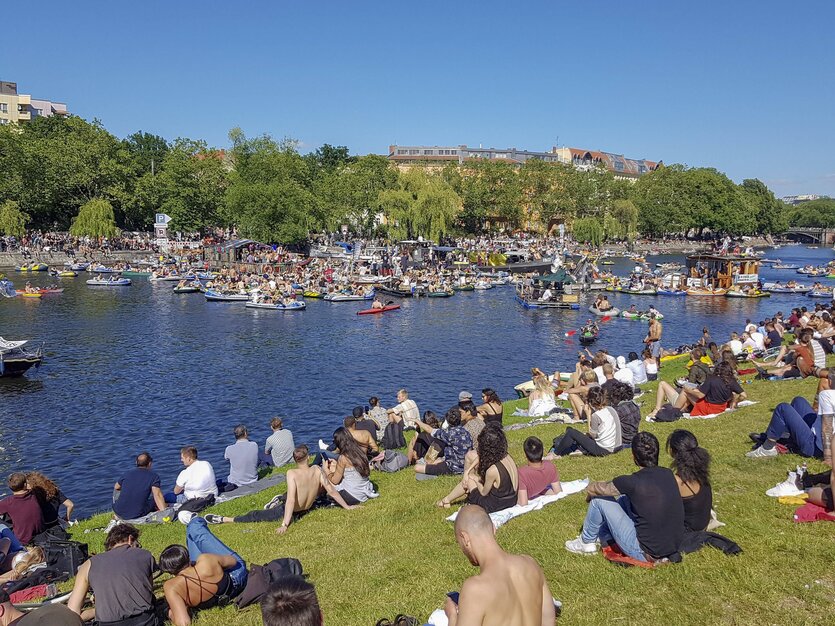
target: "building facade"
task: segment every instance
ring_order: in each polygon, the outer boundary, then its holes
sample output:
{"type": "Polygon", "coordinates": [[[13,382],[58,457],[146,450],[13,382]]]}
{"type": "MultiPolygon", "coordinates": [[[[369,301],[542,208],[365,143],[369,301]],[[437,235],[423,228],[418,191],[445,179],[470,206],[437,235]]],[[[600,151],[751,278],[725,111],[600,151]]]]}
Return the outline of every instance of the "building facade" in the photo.
{"type": "Polygon", "coordinates": [[[34,99],[29,95],[19,94],[16,82],[0,81],[0,125],[15,123],[27,122],[36,117],[49,117],[53,115],[68,115],[66,103],[53,102],[48,100],[34,99]]]}
{"type": "Polygon", "coordinates": [[[553,147],[550,151],[544,152],[521,150],[514,148],[499,149],[495,148],[471,147],[466,145],[450,146],[410,146],[390,145],[388,158],[400,168],[407,168],[417,166],[441,167],[450,163],[462,164],[468,161],[482,159],[502,161],[519,166],[531,159],[570,165],[582,170],[600,166],[606,167],[616,178],[635,179],[648,172],[656,169],[661,163],[642,159],[632,159],[613,153],[572,148],[561,148],[553,147]]]}

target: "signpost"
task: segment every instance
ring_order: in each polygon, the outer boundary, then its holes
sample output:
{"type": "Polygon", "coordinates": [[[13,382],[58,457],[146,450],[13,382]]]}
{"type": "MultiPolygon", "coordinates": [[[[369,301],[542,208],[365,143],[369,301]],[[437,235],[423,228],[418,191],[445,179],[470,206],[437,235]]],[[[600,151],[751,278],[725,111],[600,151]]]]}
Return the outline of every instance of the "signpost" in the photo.
{"type": "Polygon", "coordinates": [[[168,251],[169,247],[168,228],[168,224],[171,220],[170,216],[160,213],[156,213],[154,228],[155,238],[155,243],[161,250],[168,251]]]}

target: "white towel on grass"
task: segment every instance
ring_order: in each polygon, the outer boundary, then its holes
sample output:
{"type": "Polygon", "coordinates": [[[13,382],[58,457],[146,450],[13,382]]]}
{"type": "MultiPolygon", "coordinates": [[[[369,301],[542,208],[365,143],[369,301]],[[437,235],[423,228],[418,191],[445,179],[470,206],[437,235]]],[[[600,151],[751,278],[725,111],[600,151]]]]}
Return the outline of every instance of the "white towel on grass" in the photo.
{"type": "MultiPolygon", "coordinates": [[[[495,528],[498,528],[512,519],[521,515],[540,509],[569,495],[582,491],[589,483],[589,479],[585,478],[577,480],[565,482],[561,482],[562,490],[559,494],[543,496],[530,500],[528,504],[524,506],[517,505],[491,514],[489,514],[495,528]]],[[[448,517],[447,521],[454,522],[457,516],[457,511],[448,517]]]]}
{"type": "MultiPolygon", "coordinates": [[[[724,413],[734,412],[738,408],[742,408],[756,404],[756,401],[745,400],[738,403],[736,408],[732,409],[727,409],[721,413],[716,414],[712,414],[692,416],[690,413],[683,413],[681,419],[712,419],[724,413]]],[[[655,422],[655,419],[648,416],[645,418],[647,422],[655,422]]]]}

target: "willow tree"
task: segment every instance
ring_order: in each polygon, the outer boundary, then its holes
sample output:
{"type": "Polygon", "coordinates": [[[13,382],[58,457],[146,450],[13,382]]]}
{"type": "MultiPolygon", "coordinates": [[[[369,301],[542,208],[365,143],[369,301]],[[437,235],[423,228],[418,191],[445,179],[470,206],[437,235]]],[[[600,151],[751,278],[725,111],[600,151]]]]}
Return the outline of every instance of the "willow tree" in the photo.
{"type": "Polygon", "coordinates": [[[4,235],[17,237],[19,238],[25,235],[26,226],[30,219],[28,215],[19,209],[18,203],[12,200],[8,200],[0,204],[0,230],[4,235]]]}
{"type": "Polygon", "coordinates": [[[70,229],[70,233],[75,236],[86,236],[94,238],[113,237],[120,233],[116,225],[113,207],[106,199],[93,199],[81,206],[78,214],[73,220],[70,229]]]}
{"type": "Polygon", "coordinates": [[[414,239],[420,236],[436,242],[452,231],[461,213],[461,199],[452,187],[442,175],[419,168],[414,168],[399,175],[397,188],[381,191],[378,197],[378,203],[389,224],[389,232],[393,237],[414,239]]]}

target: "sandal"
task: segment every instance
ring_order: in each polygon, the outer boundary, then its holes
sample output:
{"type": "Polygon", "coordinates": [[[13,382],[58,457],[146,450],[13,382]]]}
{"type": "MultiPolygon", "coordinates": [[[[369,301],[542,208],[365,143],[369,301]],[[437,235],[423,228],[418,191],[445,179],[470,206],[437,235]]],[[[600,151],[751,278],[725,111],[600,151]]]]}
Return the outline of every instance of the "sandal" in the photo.
{"type": "Polygon", "coordinates": [[[451,508],[451,502],[447,501],[446,498],[444,498],[436,503],[436,507],[446,509],[451,508]]]}
{"type": "Polygon", "coordinates": [[[393,622],[387,618],[381,618],[376,622],[375,626],[394,626],[393,622]]]}
{"type": "Polygon", "coordinates": [[[419,621],[415,618],[411,616],[406,615],[398,614],[395,618],[393,626],[419,626],[419,621]]]}

